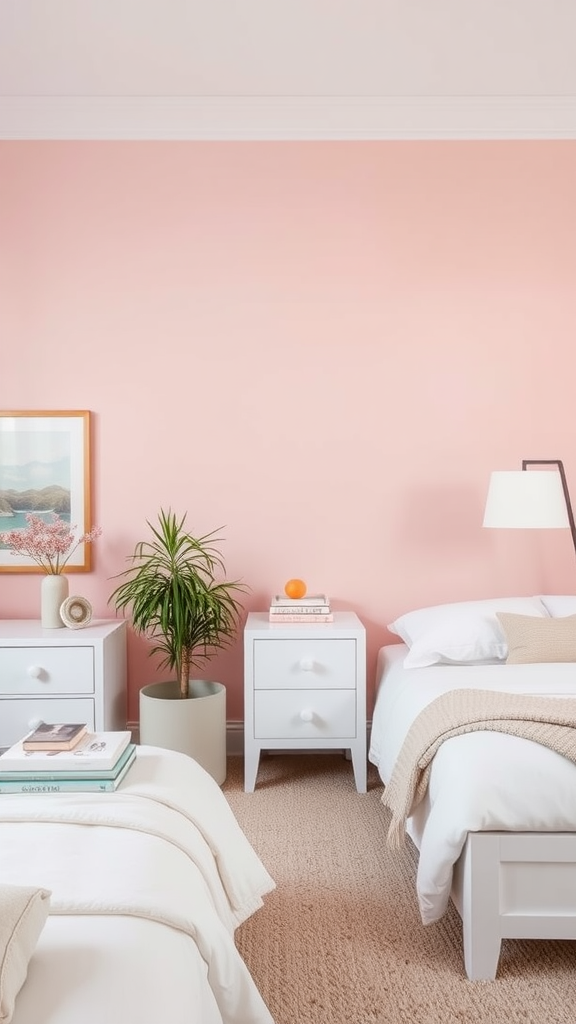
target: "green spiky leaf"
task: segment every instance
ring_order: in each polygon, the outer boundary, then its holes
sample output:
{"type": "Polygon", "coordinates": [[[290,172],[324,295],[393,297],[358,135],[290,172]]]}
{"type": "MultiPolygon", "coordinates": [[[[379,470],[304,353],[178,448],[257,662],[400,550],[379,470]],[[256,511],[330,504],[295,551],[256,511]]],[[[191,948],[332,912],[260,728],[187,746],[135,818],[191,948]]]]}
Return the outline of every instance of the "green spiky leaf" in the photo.
{"type": "Polygon", "coordinates": [[[218,650],[228,646],[236,634],[242,609],[240,598],[248,589],[240,580],[226,581],[219,578],[224,575],[225,567],[218,545],[222,540],[217,530],[196,538],[185,529],[186,514],[179,519],[171,510],[160,510],[157,526],[147,522],[153,539],[137,543],[132,555],[128,556],[130,566],[114,578],[123,580],[112,593],[109,600],[124,614],[130,613],[135,631],[147,637],[153,643],[151,653],[162,655],[160,664],[176,671],[182,697],[187,697],[190,667],[201,664],[218,650]]]}

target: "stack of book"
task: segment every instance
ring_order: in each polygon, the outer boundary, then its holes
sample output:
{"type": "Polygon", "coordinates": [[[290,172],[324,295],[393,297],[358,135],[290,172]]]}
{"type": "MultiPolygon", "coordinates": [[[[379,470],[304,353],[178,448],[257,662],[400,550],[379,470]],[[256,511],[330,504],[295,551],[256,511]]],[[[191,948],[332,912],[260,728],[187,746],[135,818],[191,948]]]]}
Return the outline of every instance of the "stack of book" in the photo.
{"type": "Polygon", "coordinates": [[[12,793],[101,792],[114,791],[125,777],[136,757],[136,746],[132,743],[130,731],[106,732],[90,732],[84,727],[65,723],[58,726],[41,726],[9,748],[0,757],[0,795],[12,793]],[[52,741],[47,738],[49,729],[55,730],[52,741]]]}
{"type": "Polygon", "coordinates": [[[328,623],[334,621],[329,600],[325,594],[316,594],[298,598],[291,598],[281,595],[275,595],[271,600],[269,611],[269,621],[275,624],[298,623],[328,623]]]}

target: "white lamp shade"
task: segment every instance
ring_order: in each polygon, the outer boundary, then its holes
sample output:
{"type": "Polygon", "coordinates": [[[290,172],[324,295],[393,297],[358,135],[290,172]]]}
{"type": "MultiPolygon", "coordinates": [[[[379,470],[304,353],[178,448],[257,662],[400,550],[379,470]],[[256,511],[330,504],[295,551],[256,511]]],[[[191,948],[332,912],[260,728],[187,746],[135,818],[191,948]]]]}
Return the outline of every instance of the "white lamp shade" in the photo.
{"type": "Polygon", "coordinates": [[[483,526],[494,528],[564,528],[569,526],[567,508],[559,472],[539,470],[533,471],[522,470],[520,471],[497,471],[492,473],[490,481],[484,516],[483,526]]]}

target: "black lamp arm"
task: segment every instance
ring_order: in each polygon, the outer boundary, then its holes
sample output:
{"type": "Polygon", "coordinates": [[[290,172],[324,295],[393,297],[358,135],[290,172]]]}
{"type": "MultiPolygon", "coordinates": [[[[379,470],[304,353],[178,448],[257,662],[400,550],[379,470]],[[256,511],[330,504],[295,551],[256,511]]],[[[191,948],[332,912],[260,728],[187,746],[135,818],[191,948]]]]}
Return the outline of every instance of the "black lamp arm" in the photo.
{"type": "Polygon", "coordinates": [[[564,468],[563,464],[561,460],[522,460],[522,470],[526,470],[527,467],[533,465],[552,465],[557,467],[560,475],[563,492],[567,510],[569,524],[575,551],[576,553],[576,526],[564,468]]]}

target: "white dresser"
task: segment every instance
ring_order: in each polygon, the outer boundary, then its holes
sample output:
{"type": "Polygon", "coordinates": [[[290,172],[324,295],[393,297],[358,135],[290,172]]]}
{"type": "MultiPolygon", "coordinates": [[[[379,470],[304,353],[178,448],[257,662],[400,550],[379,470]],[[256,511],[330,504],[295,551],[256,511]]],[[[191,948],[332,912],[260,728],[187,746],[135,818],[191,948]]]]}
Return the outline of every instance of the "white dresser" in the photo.
{"type": "Polygon", "coordinates": [[[10,746],[40,722],[85,722],[92,731],[126,729],[126,623],[122,620],[96,622],[83,629],[43,629],[37,620],[0,620],[0,747],[10,746]]]}
{"type": "Polygon", "coordinates": [[[335,612],[333,623],[309,624],[277,624],[268,622],[268,613],[253,612],[248,615],[244,633],[244,683],[245,717],[244,725],[245,791],[254,792],[261,751],[277,749],[342,749],[351,751],[355,782],[358,792],[366,792],[367,773],[366,752],[366,638],[364,626],[353,612],[335,612]]]}

